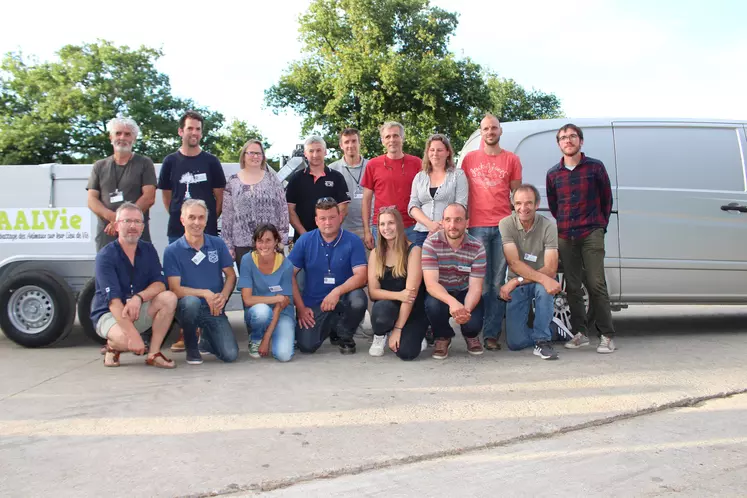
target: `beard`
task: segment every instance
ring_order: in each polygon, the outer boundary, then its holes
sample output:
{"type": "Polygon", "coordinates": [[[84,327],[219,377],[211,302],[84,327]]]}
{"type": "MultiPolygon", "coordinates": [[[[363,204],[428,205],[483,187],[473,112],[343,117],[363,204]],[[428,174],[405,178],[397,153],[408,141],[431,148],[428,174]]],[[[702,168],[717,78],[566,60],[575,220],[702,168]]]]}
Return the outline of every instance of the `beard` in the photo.
{"type": "Polygon", "coordinates": [[[493,146],[499,144],[500,140],[500,136],[493,140],[486,138],[484,138],[484,142],[486,145],[493,146]]]}
{"type": "Polygon", "coordinates": [[[457,240],[463,236],[465,232],[464,231],[458,232],[460,231],[450,231],[446,230],[445,233],[447,237],[448,238],[452,240],[457,240]],[[456,233],[456,236],[451,234],[456,233]]]}
{"type": "Polygon", "coordinates": [[[113,143],[113,150],[118,153],[128,153],[132,152],[132,144],[113,143]]]}

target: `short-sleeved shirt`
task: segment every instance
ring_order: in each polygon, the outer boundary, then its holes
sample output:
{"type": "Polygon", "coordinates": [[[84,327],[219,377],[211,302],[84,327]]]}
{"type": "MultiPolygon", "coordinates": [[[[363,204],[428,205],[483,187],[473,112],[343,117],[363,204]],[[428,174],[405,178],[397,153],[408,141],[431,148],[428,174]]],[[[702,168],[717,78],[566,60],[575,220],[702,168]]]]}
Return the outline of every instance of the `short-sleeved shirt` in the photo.
{"type": "MultiPolygon", "coordinates": [[[[113,155],[98,161],[93,166],[86,189],[99,191],[102,204],[108,209],[115,211],[124,202],[130,202],[135,203],[142,195],[143,186],[157,186],[157,181],[154,164],[150,158],[136,154],[134,154],[124,166],[117,165],[113,155]],[[112,195],[118,192],[122,193],[122,201],[112,202],[112,195]]],[[[97,233],[103,232],[109,221],[98,217],[97,233]]],[[[143,215],[147,226],[149,218],[148,210],[143,215]]],[[[144,230],[144,234],[149,232],[144,230]]]]}
{"type": "Polygon", "coordinates": [[[358,267],[367,265],[365,248],[360,238],[342,228],[336,239],[329,244],[323,239],[320,232],[316,229],[302,235],[295,244],[289,256],[290,261],[294,267],[305,271],[305,284],[303,292],[303,302],[308,307],[319,306],[331,290],[340,285],[353,276],[353,269],[358,267]],[[334,283],[325,283],[325,278],[330,273],[334,278],[334,283]]]}
{"type": "Polygon", "coordinates": [[[286,315],[295,320],[295,308],[292,303],[293,292],[292,285],[293,266],[288,259],[279,254],[276,255],[276,262],[274,271],[269,276],[260,271],[255,260],[256,252],[249,252],[241,260],[240,276],[238,282],[238,288],[241,289],[247,288],[252,290],[252,295],[266,297],[281,295],[287,296],[291,298],[291,304],[282,310],[281,314],[286,315]]]}
{"type": "Polygon", "coordinates": [[[486,255],[482,242],[465,232],[465,236],[460,247],[455,251],[449,244],[442,229],[428,237],[424,243],[422,250],[422,271],[439,270],[439,283],[449,292],[468,290],[470,278],[484,278],[486,270],[486,255]]]}
{"type": "Polygon", "coordinates": [[[184,201],[190,198],[199,199],[205,201],[209,211],[205,233],[217,236],[216,200],[212,189],[223,189],[226,185],[226,179],[220,162],[217,157],[204,151],[195,156],[186,156],[178,151],[167,156],[163,161],[158,180],[158,188],[162,190],[170,190],[172,194],[169,210],[169,218],[167,234],[170,238],[184,235],[184,228],[180,220],[181,208],[184,201]]]}
{"type": "MultiPolygon", "coordinates": [[[[538,270],[544,266],[544,253],[546,249],[558,249],[558,233],[556,225],[540,214],[536,212],[534,222],[528,233],[524,229],[516,212],[500,221],[499,228],[503,246],[510,243],[516,245],[519,253],[520,260],[535,270],[538,270]]],[[[509,268],[508,273],[510,279],[519,276],[509,268]]]]}
{"type": "Polygon", "coordinates": [[[343,158],[328,165],[331,170],[340,172],[343,176],[346,182],[347,188],[347,193],[350,200],[348,207],[348,212],[343,223],[342,228],[352,232],[361,237],[363,236],[362,204],[363,192],[363,187],[361,183],[367,166],[367,161],[364,157],[358,165],[349,166],[343,158]]]}
{"type": "Polygon", "coordinates": [[[400,159],[391,159],[384,155],[371,159],[368,163],[362,182],[363,187],[373,191],[375,196],[374,209],[374,225],[378,224],[378,213],[382,207],[396,206],[402,216],[405,229],[412,226],[416,223],[408,214],[408,204],[410,200],[411,188],[415,177],[422,169],[422,160],[415,156],[406,154],[400,159]]]}
{"type": "Polygon", "coordinates": [[[139,240],[137,246],[133,266],[117,240],[108,244],[97,254],[95,264],[95,292],[91,308],[91,319],[95,326],[101,316],[110,311],[110,302],[114,299],[119,299],[124,303],[134,295],[144,290],[155,282],[166,283],[157,251],[152,244],[139,240]]]}
{"type": "Polygon", "coordinates": [[[522,165],[517,155],[505,150],[497,155],[491,155],[480,149],[468,153],[462,161],[461,166],[467,176],[469,187],[469,198],[468,203],[470,227],[496,227],[502,219],[511,214],[512,210],[510,195],[510,182],[522,179],[522,165]]]}
{"type": "MultiPolygon", "coordinates": [[[[309,167],[300,172],[296,173],[291,179],[286,188],[286,199],[288,204],[295,204],[295,208],[302,225],[308,232],[317,228],[315,218],[316,214],[315,207],[318,199],[328,197],[335,199],[339,205],[350,201],[347,191],[347,184],[342,174],[325,166],[323,175],[318,177],[311,174],[309,167]]],[[[297,230],[293,239],[298,240],[300,236],[297,230]]]]}
{"type": "Polygon", "coordinates": [[[221,238],[204,233],[203,247],[198,251],[191,247],[184,236],[167,246],[164,252],[164,273],[166,277],[180,277],[180,286],[196,289],[207,289],[215,293],[221,292],[224,286],[223,269],[229,267],[233,267],[233,260],[225,243],[221,238]],[[200,258],[200,252],[204,257],[200,258]]]}

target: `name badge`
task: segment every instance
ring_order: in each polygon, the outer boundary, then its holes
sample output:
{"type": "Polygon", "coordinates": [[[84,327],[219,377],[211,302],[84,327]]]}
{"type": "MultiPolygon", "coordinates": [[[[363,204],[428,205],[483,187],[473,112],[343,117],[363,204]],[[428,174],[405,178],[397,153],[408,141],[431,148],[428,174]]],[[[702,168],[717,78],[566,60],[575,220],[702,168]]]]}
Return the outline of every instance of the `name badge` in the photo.
{"type": "Polygon", "coordinates": [[[335,285],[335,277],[331,272],[327,272],[324,277],[322,282],[326,285],[335,285]]]}
{"type": "Polygon", "coordinates": [[[110,203],[114,204],[115,203],[120,203],[124,201],[123,193],[118,190],[115,190],[114,192],[110,194],[110,203]]]}
{"type": "Polygon", "coordinates": [[[207,181],[207,177],[206,173],[203,173],[199,174],[195,174],[194,176],[193,183],[205,182],[207,181]]]}
{"type": "Polygon", "coordinates": [[[361,193],[355,193],[353,198],[356,199],[361,199],[363,198],[363,194],[361,193]]]}
{"type": "Polygon", "coordinates": [[[272,292],[282,292],[283,290],[281,286],[277,285],[272,285],[274,286],[269,286],[269,290],[272,292]]]}
{"type": "Polygon", "coordinates": [[[527,253],[524,255],[524,259],[527,261],[533,262],[537,262],[537,256],[532,254],[527,253]]]}
{"type": "Polygon", "coordinates": [[[203,251],[198,251],[192,259],[192,261],[195,265],[199,265],[205,258],[206,257],[204,253],[201,252],[203,251]]]}
{"type": "Polygon", "coordinates": [[[457,267],[458,271],[464,272],[471,273],[471,266],[459,266],[457,267]]]}

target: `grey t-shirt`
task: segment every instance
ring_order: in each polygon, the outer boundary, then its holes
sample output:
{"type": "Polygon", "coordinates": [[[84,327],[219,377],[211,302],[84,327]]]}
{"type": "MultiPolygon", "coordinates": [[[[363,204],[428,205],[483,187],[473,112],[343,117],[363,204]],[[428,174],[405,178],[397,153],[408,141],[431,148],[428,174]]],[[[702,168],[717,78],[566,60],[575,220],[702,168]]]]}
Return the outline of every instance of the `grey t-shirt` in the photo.
{"type": "MultiPolygon", "coordinates": [[[[157,186],[157,179],[154,164],[149,157],[133,154],[127,164],[122,166],[116,164],[113,156],[97,161],[92,169],[87,188],[99,191],[101,201],[105,207],[114,211],[125,201],[134,202],[142,196],[142,187],[148,185],[157,186]],[[121,193],[121,201],[116,195],[117,191],[121,193]]],[[[109,222],[99,217],[97,231],[97,245],[99,245],[99,239],[103,239],[101,246],[105,245],[103,230],[109,222]]],[[[146,224],[143,239],[149,233],[147,224],[149,217],[146,211],[144,217],[146,224]]],[[[105,241],[115,240],[107,236],[105,241]]]]}
{"type": "Polygon", "coordinates": [[[363,238],[362,204],[363,188],[360,184],[366,170],[367,159],[362,158],[360,164],[352,166],[347,165],[343,158],[329,165],[330,169],[340,172],[345,179],[348,191],[348,195],[351,200],[348,206],[348,213],[342,226],[345,229],[363,238]]]}
{"type": "MultiPolygon", "coordinates": [[[[546,249],[558,249],[558,234],[556,224],[536,212],[534,224],[528,232],[524,230],[517,213],[513,212],[510,216],[503,218],[499,224],[499,228],[503,245],[511,243],[516,245],[518,250],[520,259],[534,270],[538,270],[544,266],[544,253],[546,249]]],[[[508,273],[509,279],[519,276],[509,268],[508,273]]]]}

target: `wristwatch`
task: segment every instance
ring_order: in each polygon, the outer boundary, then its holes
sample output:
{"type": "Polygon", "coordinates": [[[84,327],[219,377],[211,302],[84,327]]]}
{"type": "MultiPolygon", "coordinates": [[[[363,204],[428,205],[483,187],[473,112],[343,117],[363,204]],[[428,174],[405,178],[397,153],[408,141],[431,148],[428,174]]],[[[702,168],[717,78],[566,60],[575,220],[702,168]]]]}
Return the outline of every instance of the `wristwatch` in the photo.
{"type": "Polygon", "coordinates": [[[520,276],[518,276],[517,279],[519,285],[523,284],[524,280],[525,280],[524,277],[520,276]]]}

